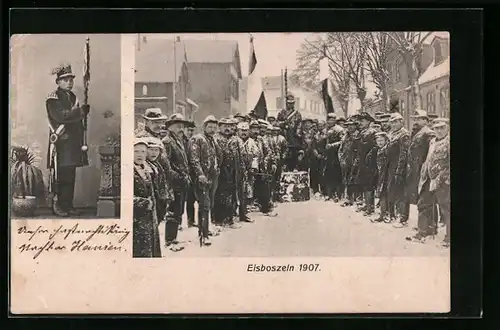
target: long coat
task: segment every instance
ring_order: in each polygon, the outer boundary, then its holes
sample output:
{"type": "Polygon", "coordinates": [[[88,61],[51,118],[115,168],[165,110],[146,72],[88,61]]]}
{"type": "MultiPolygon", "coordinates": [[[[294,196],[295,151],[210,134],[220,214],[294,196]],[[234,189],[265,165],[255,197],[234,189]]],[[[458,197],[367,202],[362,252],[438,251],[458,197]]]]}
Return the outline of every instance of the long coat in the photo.
{"type": "Polygon", "coordinates": [[[183,192],[188,188],[190,182],[188,158],[185,149],[184,144],[181,138],[175,136],[169,131],[162,141],[164,145],[166,159],[163,160],[168,163],[166,171],[166,176],[174,191],[183,192]]]}
{"type": "Polygon", "coordinates": [[[422,167],[419,184],[418,191],[420,193],[425,181],[430,180],[430,186],[429,190],[433,191],[443,187],[449,187],[450,183],[450,141],[449,135],[441,139],[433,138],[430,143],[428,155],[422,167]]]}
{"type": "Polygon", "coordinates": [[[406,177],[408,148],[410,141],[410,136],[408,131],[403,127],[396,132],[392,132],[389,136],[389,140],[387,146],[388,168],[388,198],[393,201],[401,198],[404,194],[404,188],[405,186],[404,181],[406,177]],[[396,177],[400,178],[401,182],[396,181],[396,177]]]}
{"type": "Polygon", "coordinates": [[[151,176],[143,169],[139,169],[135,166],[134,171],[134,186],[133,209],[133,257],[141,257],[145,258],[156,257],[161,257],[161,253],[160,240],[157,219],[155,213],[156,211],[154,207],[147,207],[151,200],[154,200],[154,187],[151,176]]]}
{"type": "Polygon", "coordinates": [[[220,151],[217,150],[219,147],[212,136],[208,136],[205,134],[200,133],[193,136],[189,142],[190,165],[194,173],[193,180],[195,184],[199,184],[198,177],[204,175],[209,181],[213,181],[219,174],[220,170],[220,164],[217,156],[220,151]]]}
{"type": "MultiPolygon", "coordinates": [[[[82,121],[86,115],[82,109],[76,96],[73,92],[58,89],[47,96],[46,103],[46,108],[49,122],[55,131],[61,125],[65,125],[64,133],[60,135],[55,145],[57,153],[57,162],[58,166],[71,166],[80,167],[88,165],[88,156],[80,149],[83,145],[83,132],[84,130],[82,121]]],[[[47,159],[49,160],[51,155],[49,153],[47,159]]]]}
{"type": "Polygon", "coordinates": [[[261,151],[256,141],[253,138],[249,137],[243,142],[243,153],[242,155],[244,160],[245,166],[247,173],[249,173],[244,189],[248,198],[254,198],[254,178],[252,174],[250,174],[252,171],[257,172],[258,170],[261,158],[262,158],[261,151]]]}
{"type": "Polygon", "coordinates": [[[382,148],[377,148],[376,152],[377,152],[376,160],[377,168],[377,179],[376,190],[378,197],[382,192],[387,193],[388,171],[388,163],[387,150],[387,146],[383,146],[382,148]]]}
{"type": "Polygon", "coordinates": [[[411,204],[416,204],[418,199],[418,185],[422,166],[427,156],[431,139],[436,135],[431,129],[424,125],[411,139],[411,140],[408,152],[408,160],[406,180],[406,193],[405,193],[411,204]]]}
{"type": "Polygon", "coordinates": [[[328,130],[327,133],[325,149],[324,153],[326,158],[325,169],[325,179],[332,184],[335,185],[342,183],[342,170],[340,161],[339,156],[339,151],[341,144],[342,139],[344,135],[344,130],[339,126],[335,125],[335,126],[328,130]]]}
{"type": "Polygon", "coordinates": [[[355,184],[355,175],[357,172],[357,168],[358,164],[356,164],[357,148],[356,134],[347,132],[346,133],[341,141],[338,153],[342,174],[343,183],[347,185],[351,184],[355,184]]]}
{"type": "Polygon", "coordinates": [[[376,144],[375,139],[375,135],[376,131],[371,128],[367,128],[359,132],[358,148],[357,150],[358,154],[359,164],[358,172],[356,178],[356,183],[363,187],[370,188],[373,182],[373,178],[376,172],[376,163],[372,160],[375,156],[371,153],[376,144]]]}

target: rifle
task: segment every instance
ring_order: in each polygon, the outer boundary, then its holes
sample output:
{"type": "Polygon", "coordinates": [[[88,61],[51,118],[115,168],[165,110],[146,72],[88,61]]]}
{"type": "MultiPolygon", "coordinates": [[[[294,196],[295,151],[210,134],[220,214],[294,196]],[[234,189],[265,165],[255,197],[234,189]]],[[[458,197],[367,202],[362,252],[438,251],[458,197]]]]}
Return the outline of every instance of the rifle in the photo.
{"type": "MultiPolygon", "coordinates": [[[[87,37],[85,42],[84,63],[83,85],[84,87],[84,100],[83,102],[86,106],[88,103],[89,88],[90,76],[90,50],[89,37],[87,37]]],[[[81,149],[85,154],[88,150],[87,139],[87,116],[86,114],[82,122],[83,126],[83,144],[81,149]]]]}

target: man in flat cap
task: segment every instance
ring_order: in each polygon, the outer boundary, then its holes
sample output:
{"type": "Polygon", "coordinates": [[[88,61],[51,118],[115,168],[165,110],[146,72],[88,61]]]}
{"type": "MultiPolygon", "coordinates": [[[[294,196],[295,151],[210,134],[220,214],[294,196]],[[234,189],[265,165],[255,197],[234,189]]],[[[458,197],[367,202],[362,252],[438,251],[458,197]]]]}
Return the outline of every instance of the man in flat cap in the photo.
{"type": "Polygon", "coordinates": [[[364,206],[361,207],[357,210],[364,211],[365,216],[373,214],[375,205],[374,204],[374,192],[375,188],[373,179],[376,174],[376,160],[372,157],[368,157],[371,153],[376,145],[375,138],[376,131],[369,126],[374,120],[370,114],[364,112],[361,113],[359,118],[360,126],[360,130],[358,138],[357,159],[359,163],[357,176],[356,177],[356,183],[363,195],[364,206]]]}
{"type": "Polygon", "coordinates": [[[169,165],[167,171],[167,179],[172,187],[174,192],[174,201],[169,205],[165,228],[165,246],[176,252],[184,249],[179,243],[177,239],[178,230],[181,222],[184,211],[184,201],[186,197],[187,190],[190,184],[190,177],[189,162],[184,143],[182,139],[182,132],[187,122],[182,114],[176,112],[168,118],[165,124],[167,131],[166,135],[162,141],[164,145],[165,153],[166,157],[169,161],[169,165]]]}
{"type": "Polygon", "coordinates": [[[412,237],[406,237],[410,240],[422,242],[429,236],[435,235],[434,225],[434,214],[435,204],[438,204],[441,215],[446,225],[446,235],[441,247],[448,248],[451,240],[450,233],[450,152],[449,129],[447,121],[434,121],[432,128],[436,135],[431,141],[426,159],[422,167],[418,189],[418,195],[419,197],[417,206],[419,214],[418,217],[418,233],[412,237]]]}
{"type": "Polygon", "coordinates": [[[414,115],[411,116],[413,123],[412,131],[410,139],[410,143],[408,151],[408,160],[405,187],[405,194],[406,200],[403,206],[402,210],[404,218],[409,218],[410,203],[416,205],[418,200],[418,185],[422,166],[428,153],[430,141],[434,138],[435,134],[429,127],[429,120],[427,112],[417,109],[414,115]]]}
{"type": "Polygon", "coordinates": [[[398,221],[394,225],[395,228],[402,228],[407,226],[408,219],[404,211],[405,203],[404,192],[408,160],[408,150],[410,142],[410,134],[404,127],[404,120],[401,114],[396,112],[391,114],[390,120],[391,130],[389,137],[389,141],[387,145],[388,169],[388,181],[387,188],[388,196],[389,214],[391,221],[397,219],[398,221]]]}
{"type": "Polygon", "coordinates": [[[297,134],[300,125],[302,120],[302,117],[298,109],[295,109],[295,97],[289,93],[286,97],[286,108],[280,111],[277,116],[277,123],[284,131],[288,146],[287,156],[285,161],[286,165],[288,171],[293,171],[295,168],[295,163],[297,159],[297,153],[300,148],[300,140],[297,134]]]}
{"type": "Polygon", "coordinates": [[[49,94],[45,102],[50,130],[48,156],[48,168],[54,172],[51,176],[51,186],[55,188],[52,206],[53,213],[57,216],[64,217],[75,216],[79,214],[75,209],[73,203],[76,173],[76,168],[90,165],[84,144],[84,130],[83,121],[90,111],[89,104],[80,104],[76,96],[72,91],[75,76],[72,72],[71,65],[65,64],[54,69],[53,73],[56,77],[55,81],[58,86],[56,90],[49,94]]]}
{"type": "Polygon", "coordinates": [[[189,140],[190,166],[192,170],[192,178],[194,191],[198,204],[198,232],[201,245],[210,245],[209,234],[209,215],[214,203],[215,191],[220,171],[220,166],[218,154],[220,153],[219,147],[213,136],[217,132],[218,121],[211,115],[206,117],[203,123],[203,132],[195,135],[189,140]]]}
{"type": "Polygon", "coordinates": [[[234,222],[233,216],[234,212],[234,200],[238,185],[237,178],[238,180],[240,162],[238,152],[238,146],[235,140],[231,136],[233,122],[228,118],[222,118],[219,122],[219,133],[216,139],[222,153],[219,179],[214,202],[214,212],[216,225],[234,229],[239,227],[234,222]]]}

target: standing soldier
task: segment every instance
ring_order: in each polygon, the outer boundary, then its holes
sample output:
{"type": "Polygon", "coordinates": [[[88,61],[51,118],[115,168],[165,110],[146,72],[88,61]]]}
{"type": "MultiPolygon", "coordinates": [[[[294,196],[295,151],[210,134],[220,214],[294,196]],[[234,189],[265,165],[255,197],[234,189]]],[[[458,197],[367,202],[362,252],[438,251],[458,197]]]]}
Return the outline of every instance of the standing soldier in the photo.
{"type": "Polygon", "coordinates": [[[218,146],[213,138],[217,128],[218,121],[212,116],[208,116],[204,121],[203,126],[204,132],[195,135],[189,140],[190,164],[193,174],[193,186],[196,198],[199,206],[198,213],[198,232],[201,245],[210,245],[209,234],[209,216],[212,204],[214,186],[220,170],[217,154],[217,150],[218,146]]]}
{"type": "Polygon", "coordinates": [[[419,196],[417,208],[419,213],[418,218],[418,232],[415,236],[406,238],[410,240],[422,242],[427,237],[435,234],[433,227],[433,216],[436,203],[438,204],[441,215],[446,226],[446,235],[442,243],[442,247],[449,248],[451,238],[450,233],[450,152],[449,127],[446,120],[435,120],[432,128],[437,136],[431,140],[428,154],[422,168],[418,189],[418,196],[419,196]]]}
{"type": "Polygon", "coordinates": [[[277,168],[275,162],[275,157],[267,136],[266,136],[269,124],[263,120],[259,120],[259,134],[257,138],[257,143],[261,151],[262,155],[258,173],[256,173],[256,181],[255,183],[258,202],[260,206],[261,212],[268,216],[273,217],[278,216],[273,210],[273,205],[271,201],[271,186],[273,175],[277,168]]]}
{"type": "Polygon", "coordinates": [[[277,146],[278,159],[277,168],[275,176],[275,185],[274,190],[276,198],[276,201],[280,201],[280,195],[279,197],[280,187],[280,182],[284,164],[287,148],[287,142],[285,138],[281,133],[281,129],[277,126],[274,126],[273,129],[274,138],[277,146]]]}
{"type": "Polygon", "coordinates": [[[360,116],[360,128],[358,144],[358,154],[359,166],[356,178],[356,183],[363,195],[364,206],[358,209],[360,211],[365,211],[365,215],[371,215],[374,211],[374,195],[373,178],[376,172],[376,163],[373,163],[372,158],[374,157],[368,157],[370,153],[376,145],[375,136],[376,131],[372,128],[370,128],[370,124],[375,120],[367,113],[362,113],[360,116]]]}
{"type": "Polygon", "coordinates": [[[388,167],[388,195],[389,215],[393,221],[396,215],[399,221],[393,226],[396,228],[401,228],[407,226],[407,221],[401,211],[402,211],[403,202],[405,201],[404,194],[405,183],[407,167],[407,157],[410,138],[409,132],[403,127],[403,117],[398,113],[393,113],[390,118],[391,130],[387,147],[388,167]]]}
{"type": "Polygon", "coordinates": [[[240,196],[238,196],[240,201],[240,214],[242,211],[242,216],[240,216],[240,221],[249,222],[253,222],[247,215],[247,206],[251,197],[250,192],[253,191],[249,188],[253,183],[253,173],[257,170],[258,158],[258,148],[253,139],[249,137],[249,125],[245,122],[240,122],[237,128],[239,137],[242,141],[241,157],[243,165],[241,171],[244,172],[242,186],[243,184],[243,190],[240,196]]]}
{"type": "MultiPolygon", "coordinates": [[[[195,226],[195,213],[194,204],[196,200],[194,191],[194,187],[190,185],[188,188],[186,195],[186,210],[188,222],[188,227],[192,227],[195,226]]],[[[190,139],[194,136],[196,125],[194,121],[189,121],[186,126],[186,128],[184,136],[184,140],[185,148],[188,158],[188,162],[190,162],[191,152],[190,153],[189,143],[190,139]]],[[[192,168],[190,168],[190,174],[192,181],[196,178],[193,175],[192,168]]]]}
{"type": "Polygon", "coordinates": [[[167,132],[166,136],[162,140],[165,150],[165,154],[169,162],[169,171],[166,176],[174,192],[174,200],[169,205],[165,228],[165,245],[175,252],[182,250],[183,248],[177,240],[178,228],[181,221],[184,210],[183,209],[185,196],[190,183],[189,167],[188,160],[184,144],[182,140],[182,131],[186,122],[182,114],[174,113],[167,121],[165,125],[167,132]]]}
{"type": "Polygon", "coordinates": [[[326,192],[327,190],[326,200],[332,200],[337,202],[342,198],[344,191],[344,186],[342,183],[342,171],[339,156],[339,150],[344,134],[344,129],[336,124],[336,120],[334,121],[333,117],[330,116],[329,120],[331,125],[327,133],[325,149],[326,162],[325,169],[324,181],[326,184],[326,192]]]}
{"type": "Polygon", "coordinates": [[[277,116],[277,120],[278,124],[284,131],[288,146],[287,154],[285,163],[288,171],[293,171],[295,168],[295,163],[298,157],[297,154],[300,149],[300,140],[297,135],[298,129],[300,124],[302,120],[302,117],[298,109],[295,109],[295,99],[292,94],[288,94],[286,98],[286,108],[280,111],[277,116]]]}
{"type": "Polygon", "coordinates": [[[225,226],[234,229],[239,227],[234,224],[233,215],[233,201],[238,184],[237,179],[238,175],[237,168],[239,165],[239,161],[237,151],[238,146],[236,145],[235,140],[231,139],[232,124],[230,119],[226,118],[222,118],[219,122],[219,133],[217,137],[217,142],[220,148],[222,156],[222,160],[214,204],[215,221],[217,225],[225,226]]]}
{"type": "Polygon", "coordinates": [[[247,178],[246,177],[247,173],[244,169],[245,165],[243,157],[243,141],[238,133],[238,124],[240,119],[232,118],[231,121],[232,130],[231,141],[232,145],[236,146],[235,152],[236,154],[238,165],[236,169],[237,173],[237,188],[235,192],[235,196],[233,198],[233,206],[234,212],[239,218],[239,220],[245,222],[246,212],[246,200],[244,197],[244,183],[247,178]]]}
{"type": "Polygon", "coordinates": [[[259,186],[259,182],[257,179],[260,168],[263,161],[263,151],[260,144],[259,139],[260,125],[257,120],[252,120],[249,126],[249,137],[247,141],[245,141],[245,147],[253,157],[251,174],[249,177],[249,189],[250,187],[248,205],[253,207],[257,206],[258,202],[257,198],[259,186]]]}
{"type": "Polygon", "coordinates": [[[346,127],[346,131],[339,148],[339,158],[342,174],[342,181],[346,188],[347,198],[346,202],[341,206],[350,206],[354,205],[355,197],[355,178],[353,174],[356,173],[356,167],[355,160],[357,153],[356,136],[355,138],[357,124],[354,120],[348,119],[345,123],[346,127]]]}
{"type": "Polygon", "coordinates": [[[84,145],[84,126],[83,122],[89,112],[90,108],[89,104],[80,104],[76,96],[72,91],[75,76],[72,72],[71,65],[67,64],[55,68],[52,73],[56,75],[55,83],[59,86],[55,91],[48,95],[46,102],[46,107],[50,131],[49,139],[48,164],[48,169],[53,169],[54,177],[51,176],[51,184],[55,189],[55,193],[52,208],[54,215],[62,217],[75,216],[79,214],[75,209],[73,203],[76,173],[76,168],[89,165],[86,151],[87,146],[84,145]]]}
{"type": "MultiPolygon", "coordinates": [[[[408,160],[405,187],[405,195],[406,199],[402,208],[402,215],[404,219],[408,219],[409,215],[410,204],[416,205],[418,200],[418,185],[422,166],[428,153],[430,141],[436,135],[428,126],[428,119],[427,112],[420,110],[416,110],[416,115],[412,116],[414,122],[408,152],[408,160]]],[[[435,219],[437,219],[437,212],[435,215],[435,219]]]]}

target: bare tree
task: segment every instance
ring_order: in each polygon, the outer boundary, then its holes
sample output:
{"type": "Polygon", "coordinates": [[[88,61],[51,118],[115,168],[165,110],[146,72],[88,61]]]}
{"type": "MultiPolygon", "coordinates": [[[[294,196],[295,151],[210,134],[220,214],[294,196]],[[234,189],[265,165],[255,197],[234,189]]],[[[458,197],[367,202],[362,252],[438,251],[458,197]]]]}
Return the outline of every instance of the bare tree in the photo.
{"type": "Polygon", "coordinates": [[[363,43],[366,51],[366,68],[372,81],[375,85],[377,89],[376,96],[380,96],[386,109],[389,109],[390,102],[389,97],[389,88],[390,74],[387,66],[389,54],[392,51],[390,38],[387,34],[379,32],[368,32],[359,34],[360,43],[363,43]]]}
{"type": "Polygon", "coordinates": [[[363,111],[365,107],[366,90],[365,81],[365,75],[366,47],[367,46],[360,37],[360,33],[348,32],[327,33],[327,46],[331,46],[326,49],[328,55],[334,63],[335,66],[342,70],[345,70],[355,88],[355,93],[361,104],[361,111],[363,111]]]}
{"type": "Polygon", "coordinates": [[[402,58],[407,68],[409,82],[412,92],[411,94],[413,103],[417,109],[422,107],[420,95],[420,88],[418,81],[423,72],[423,71],[420,65],[420,61],[423,50],[424,41],[431,35],[431,32],[384,32],[384,34],[388,36],[402,58]]]}
{"type": "Polygon", "coordinates": [[[338,52],[338,45],[328,44],[328,38],[324,39],[319,36],[314,39],[306,39],[297,52],[297,67],[294,72],[301,83],[315,90],[320,90],[319,71],[319,62],[325,55],[329,61],[330,76],[330,81],[339,104],[345,116],[347,116],[348,106],[350,95],[351,79],[349,73],[348,64],[342,52],[338,52]]]}

